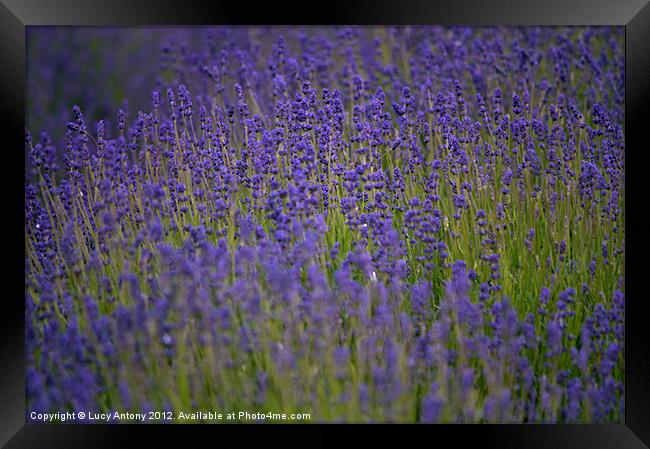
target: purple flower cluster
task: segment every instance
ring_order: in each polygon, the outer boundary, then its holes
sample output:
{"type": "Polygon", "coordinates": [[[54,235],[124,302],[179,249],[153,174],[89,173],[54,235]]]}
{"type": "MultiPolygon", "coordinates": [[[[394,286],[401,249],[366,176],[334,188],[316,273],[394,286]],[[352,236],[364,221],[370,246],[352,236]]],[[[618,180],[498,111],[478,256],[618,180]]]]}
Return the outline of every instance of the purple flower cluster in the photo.
{"type": "Polygon", "coordinates": [[[27,358],[27,407],[33,411],[94,410],[144,411],[231,408],[311,412],[317,421],[531,422],[607,422],[623,420],[624,215],[623,52],[620,28],[307,28],[221,28],[199,29],[185,45],[171,39],[162,46],[151,106],[133,115],[124,107],[111,118],[91,124],[78,105],[65,128],[65,148],[58,149],[47,133],[25,136],[29,161],[25,187],[27,358]],[[193,48],[200,33],[204,44],[193,48]]]}

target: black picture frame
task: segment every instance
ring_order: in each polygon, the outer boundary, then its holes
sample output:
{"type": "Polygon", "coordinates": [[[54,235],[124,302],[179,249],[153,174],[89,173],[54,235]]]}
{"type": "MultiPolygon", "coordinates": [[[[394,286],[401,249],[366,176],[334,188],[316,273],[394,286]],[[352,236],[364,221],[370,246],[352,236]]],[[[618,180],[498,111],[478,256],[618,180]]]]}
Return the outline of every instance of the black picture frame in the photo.
{"type": "MultiPolygon", "coordinates": [[[[645,138],[647,109],[650,104],[650,5],[644,0],[494,0],[487,2],[464,0],[447,0],[436,2],[417,0],[315,3],[282,8],[274,2],[252,5],[246,2],[123,0],[0,0],[0,121],[6,129],[0,144],[5,169],[0,177],[1,206],[0,219],[1,251],[5,262],[1,273],[5,290],[0,317],[0,442],[8,448],[79,447],[125,447],[135,443],[134,435],[150,438],[148,446],[154,447],[154,437],[165,439],[182,434],[183,439],[223,435],[223,429],[233,430],[233,426],[126,426],[25,424],[24,319],[24,244],[19,237],[24,234],[24,181],[20,170],[16,168],[24,158],[25,80],[25,29],[33,25],[74,25],[99,26],[249,24],[360,24],[515,25],[624,25],[626,32],[626,218],[626,285],[625,424],[581,425],[475,425],[385,426],[360,426],[362,431],[377,439],[408,432],[409,438],[423,431],[459,445],[472,441],[484,447],[515,448],[643,448],[650,444],[650,358],[648,354],[649,330],[644,278],[650,247],[650,220],[646,204],[648,144],[645,138]]],[[[286,426],[254,426],[255,432],[236,427],[240,445],[260,433],[271,442],[311,444],[313,436],[303,440],[305,430],[317,434],[320,442],[338,442],[332,431],[345,426],[291,426],[290,437],[286,426]],[[288,433],[276,440],[276,430],[288,433]]]]}

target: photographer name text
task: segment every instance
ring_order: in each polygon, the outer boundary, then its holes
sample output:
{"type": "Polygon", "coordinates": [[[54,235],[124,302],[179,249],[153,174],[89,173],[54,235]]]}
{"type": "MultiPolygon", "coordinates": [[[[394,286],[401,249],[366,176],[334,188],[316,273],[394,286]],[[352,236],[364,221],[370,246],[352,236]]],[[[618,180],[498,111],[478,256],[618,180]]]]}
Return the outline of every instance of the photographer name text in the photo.
{"type": "Polygon", "coordinates": [[[166,411],[160,412],[156,411],[142,412],[94,412],[90,411],[45,413],[32,412],[28,415],[31,421],[45,423],[79,421],[91,423],[114,423],[121,422],[174,421],[189,422],[193,421],[202,422],[227,421],[252,422],[275,421],[308,421],[312,418],[310,413],[290,413],[256,412],[241,411],[231,412],[202,411],[178,412],[166,411]]]}

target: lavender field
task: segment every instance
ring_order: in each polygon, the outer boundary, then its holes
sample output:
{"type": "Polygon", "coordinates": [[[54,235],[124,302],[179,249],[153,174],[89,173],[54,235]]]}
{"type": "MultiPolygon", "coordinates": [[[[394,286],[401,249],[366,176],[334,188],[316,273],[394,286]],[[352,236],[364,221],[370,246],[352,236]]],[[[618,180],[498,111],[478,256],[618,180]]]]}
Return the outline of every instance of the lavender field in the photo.
{"type": "Polygon", "coordinates": [[[105,29],[44,29],[28,37],[28,107],[25,186],[25,286],[28,412],[170,412],[164,422],[198,422],[176,417],[179,411],[310,413],[310,422],[460,422],[464,423],[621,422],[624,418],[624,28],[258,27],[105,29]]]}

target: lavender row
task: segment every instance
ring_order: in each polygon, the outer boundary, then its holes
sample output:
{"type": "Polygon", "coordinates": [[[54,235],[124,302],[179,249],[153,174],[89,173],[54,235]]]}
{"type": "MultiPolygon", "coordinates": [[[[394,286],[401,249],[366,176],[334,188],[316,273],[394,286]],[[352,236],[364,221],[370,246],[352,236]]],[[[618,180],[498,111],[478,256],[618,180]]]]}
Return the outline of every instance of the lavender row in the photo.
{"type": "Polygon", "coordinates": [[[26,137],[30,160],[26,184],[26,292],[28,351],[28,403],[39,411],[252,408],[307,412],[323,421],[525,422],[619,421],[623,418],[624,282],[624,212],[623,59],[620,30],[604,28],[413,28],[270,29],[224,28],[201,30],[205,44],[196,51],[172,41],[161,48],[160,69],[150,109],[133,117],[122,108],[113,123],[88,124],[78,106],[66,126],[66,149],[61,151],[47,134],[26,137]]]}

